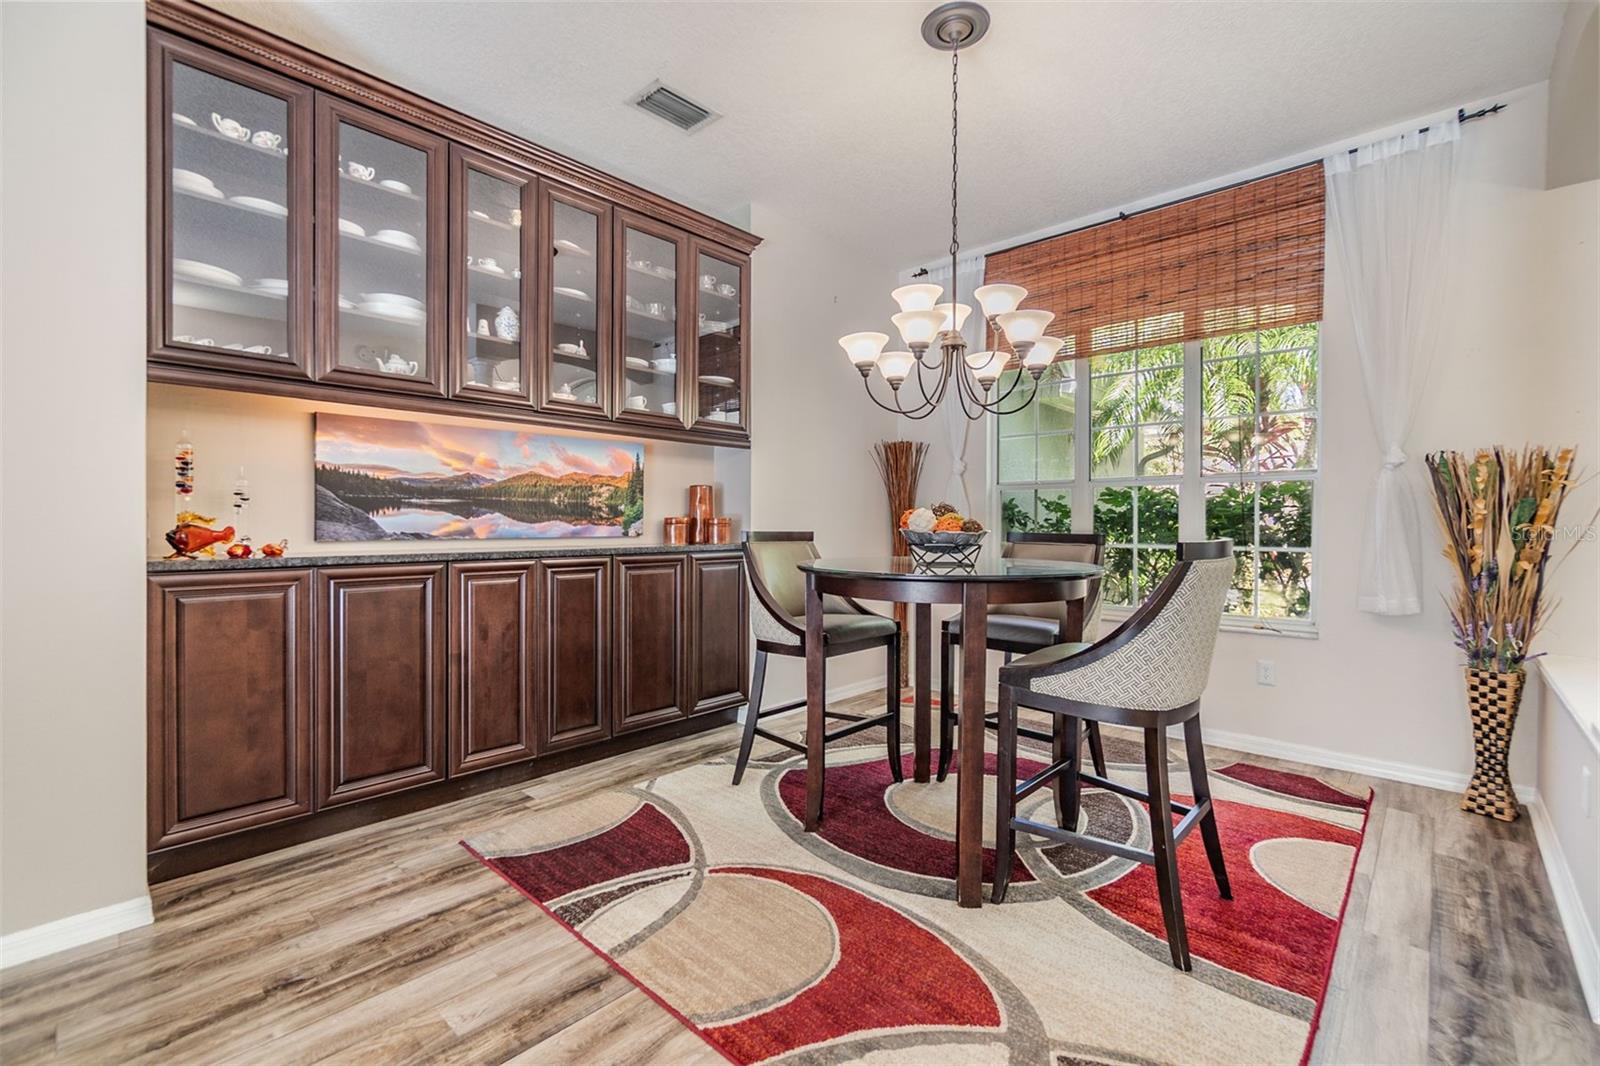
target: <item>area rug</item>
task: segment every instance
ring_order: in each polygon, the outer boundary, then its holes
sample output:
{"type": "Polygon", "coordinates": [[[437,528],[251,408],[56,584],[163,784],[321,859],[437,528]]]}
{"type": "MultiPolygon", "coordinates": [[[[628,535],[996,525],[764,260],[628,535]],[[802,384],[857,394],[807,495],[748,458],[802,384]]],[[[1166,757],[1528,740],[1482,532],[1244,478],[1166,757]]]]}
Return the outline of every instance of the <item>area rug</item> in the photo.
{"type": "MultiPolygon", "coordinates": [[[[562,923],[733,1063],[1003,1064],[1297,1063],[1310,1053],[1369,802],[1307,777],[1240,763],[1211,768],[1212,787],[1234,900],[1219,899],[1198,835],[1179,846],[1180,876],[1195,970],[1185,975],[1170,966],[1152,868],[1021,835],[1006,903],[962,910],[953,902],[955,774],[944,783],[915,784],[907,755],[904,783],[894,783],[880,745],[830,749],[823,827],[814,835],[800,829],[805,774],[799,756],[752,763],[740,788],[730,787],[731,759],[712,760],[638,785],[605,791],[462,843],[470,852],[562,923]]],[[[1145,807],[1100,789],[1085,792],[1079,828],[1142,848],[1150,843],[1145,807]]],[[[1142,785],[1135,746],[1107,737],[1112,777],[1142,785]]],[[[1054,823],[1047,789],[1023,804],[1024,815],[1054,823]]],[[[1173,763],[1173,792],[1183,794],[1188,777],[1173,763]]],[[[1044,764],[1023,758],[1021,775],[1044,764]]]]}

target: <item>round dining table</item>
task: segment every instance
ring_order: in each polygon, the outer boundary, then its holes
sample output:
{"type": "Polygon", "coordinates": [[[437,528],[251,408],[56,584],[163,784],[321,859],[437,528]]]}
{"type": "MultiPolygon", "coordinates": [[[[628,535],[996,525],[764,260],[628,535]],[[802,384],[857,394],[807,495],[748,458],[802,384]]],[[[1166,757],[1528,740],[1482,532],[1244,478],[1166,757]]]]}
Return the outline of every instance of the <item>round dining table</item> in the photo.
{"type": "MultiPolygon", "coordinates": [[[[1082,639],[1083,608],[1093,581],[1103,575],[1103,567],[1089,563],[1004,557],[996,546],[987,545],[970,560],[924,556],[826,557],[799,564],[806,577],[806,797],[804,829],[814,833],[823,815],[825,705],[822,596],[829,594],[851,598],[914,604],[915,655],[914,702],[914,781],[926,783],[930,778],[932,604],[958,604],[962,612],[960,708],[986,708],[987,613],[992,605],[1067,602],[1064,643],[1082,639]]],[[[981,907],[985,713],[962,713],[959,719],[956,804],[957,900],[962,907],[981,907]]]]}

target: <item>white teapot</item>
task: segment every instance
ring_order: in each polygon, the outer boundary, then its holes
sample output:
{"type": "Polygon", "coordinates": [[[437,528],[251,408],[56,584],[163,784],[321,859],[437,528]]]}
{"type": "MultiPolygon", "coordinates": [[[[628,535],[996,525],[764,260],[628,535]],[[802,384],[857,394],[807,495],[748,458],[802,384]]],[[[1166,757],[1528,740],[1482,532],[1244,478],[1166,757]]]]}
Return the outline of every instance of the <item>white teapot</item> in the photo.
{"type": "Polygon", "coordinates": [[[378,365],[381,370],[390,373],[415,375],[418,371],[418,362],[414,360],[406,360],[397,353],[390,352],[387,358],[379,361],[378,365]]]}
{"type": "Polygon", "coordinates": [[[248,141],[251,137],[251,130],[234,119],[221,116],[217,112],[212,112],[211,119],[215,128],[225,136],[242,141],[248,141]]]}

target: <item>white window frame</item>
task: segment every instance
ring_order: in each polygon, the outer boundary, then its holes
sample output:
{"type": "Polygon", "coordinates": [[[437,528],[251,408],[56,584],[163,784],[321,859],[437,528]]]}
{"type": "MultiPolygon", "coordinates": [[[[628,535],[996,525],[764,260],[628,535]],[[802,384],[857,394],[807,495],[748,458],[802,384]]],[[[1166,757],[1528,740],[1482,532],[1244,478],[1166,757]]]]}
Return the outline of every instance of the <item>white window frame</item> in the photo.
{"type": "MultiPolygon", "coordinates": [[[[1310,411],[1317,424],[1317,466],[1315,470],[1250,472],[1239,474],[1205,476],[1201,471],[1201,448],[1203,421],[1203,341],[1194,340],[1183,342],[1183,403],[1184,472],[1180,476],[1091,478],[1092,434],[1092,392],[1088,360],[1073,360],[1074,399],[1074,477],[1072,481],[999,482],[999,418],[988,416],[986,477],[990,491],[988,505],[990,529],[1002,529],[1002,493],[1009,489],[1031,489],[1037,494],[1070,491],[1073,533],[1094,532],[1094,502],[1099,488],[1123,486],[1152,487],[1177,485],[1179,492],[1179,538],[1184,541],[1205,540],[1205,484],[1231,480],[1250,482],[1304,480],[1312,483],[1312,533],[1309,553],[1319,559],[1322,503],[1319,489],[1327,458],[1324,436],[1321,330],[1319,326],[1316,399],[1310,411]]],[[[1223,630],[1315,638],[1320,598],[1313,573],[1313,594],[1306,618],[1265,618],[1225,613],[1220,624],[1223,630]]],[[[1131,613],[1132,607],[1105,605],[1103,617],[1117,622],[1131,613]]]]}

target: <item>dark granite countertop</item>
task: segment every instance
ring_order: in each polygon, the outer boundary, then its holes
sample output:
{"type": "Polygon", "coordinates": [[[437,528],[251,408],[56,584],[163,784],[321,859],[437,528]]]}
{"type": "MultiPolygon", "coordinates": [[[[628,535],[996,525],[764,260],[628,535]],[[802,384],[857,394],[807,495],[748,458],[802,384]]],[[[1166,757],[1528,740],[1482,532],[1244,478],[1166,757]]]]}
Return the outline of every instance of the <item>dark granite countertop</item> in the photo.
{"type": "Polygon", "coordinates": [[[382,550],[343,554],[289,555],[274,558],[256,555],[246,559],[231,559],[219,554],[217,558],[148,560],[147,573],[193,572],[325,567],[371,564],[394,564],[460,561],[518,560],[556,557],[634,555],[642,554],[723,552],[738,551],[739,545],[677,545],[625,543],[600,545],[572,545],[484,550],[452,549],[402,553],[382,550]]]}

